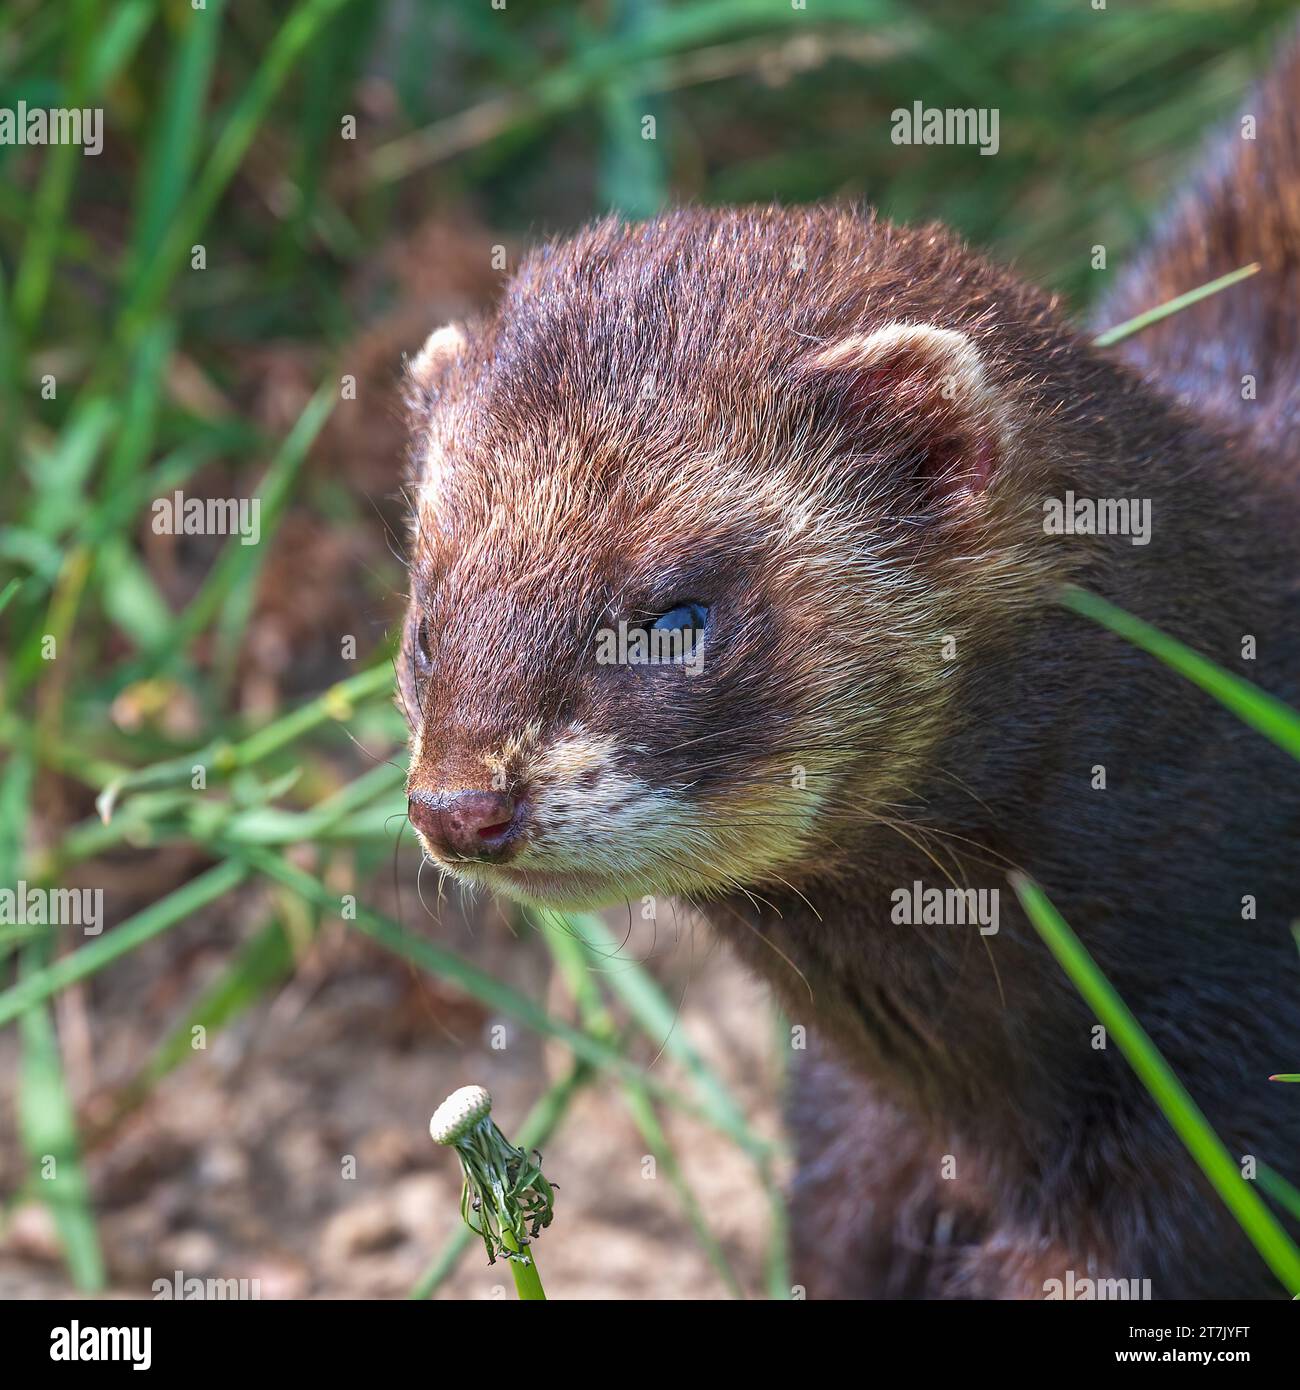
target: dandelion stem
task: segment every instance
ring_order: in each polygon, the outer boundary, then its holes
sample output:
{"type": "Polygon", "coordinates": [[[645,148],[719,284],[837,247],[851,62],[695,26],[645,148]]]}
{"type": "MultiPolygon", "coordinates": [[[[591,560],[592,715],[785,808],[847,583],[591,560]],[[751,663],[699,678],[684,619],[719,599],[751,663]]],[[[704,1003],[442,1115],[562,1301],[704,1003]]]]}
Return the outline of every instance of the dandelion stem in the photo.
{"type": "MultiPolygon", "coordinates": [[[[546,1300],[546,1295],[542,1286],[531,1244],[524,1258],[512,1259],[508,1262],[514,1277],[517,1292],[520,1300],[546,1300]]],[[[521,1253],[513,1233],[507,1228],[503,1228],[501,1239],[506,1247],[517,1254],[521,1253]]]]}

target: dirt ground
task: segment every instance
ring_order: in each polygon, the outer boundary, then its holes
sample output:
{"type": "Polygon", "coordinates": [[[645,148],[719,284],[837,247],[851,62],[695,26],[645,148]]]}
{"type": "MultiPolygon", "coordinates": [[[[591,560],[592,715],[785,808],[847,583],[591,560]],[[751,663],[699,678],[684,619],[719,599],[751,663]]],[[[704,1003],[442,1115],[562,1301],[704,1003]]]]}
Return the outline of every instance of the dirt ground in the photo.
{"type": "MultiPolygon", "coordinates": [[[[149,1298],[154,1280],[173,1276],[258,1279],[262,1298],[392,1298],[404,1296],[458,1227],[459,1165],[427,1137],[428,1116],[446,1093],[470,1081],[489,1086],[496,1115],[508,1135],[550,1083],[567,1071],[567,1054],[397,960],[340,923],[309,944],[290,978],[162,1081],[142,1107],[105,1129],[114,1098],[246,936],[258,905],[247,891],[149,944],[60,1001],[58,1019],[83,1131],[91,1136],[86,1160],[113,1296],[149,1298]],[[492,1047],[493,1025],[505,1023],[505,1048],[492,1047]]],[[[538,1242],[538,1258],[551,1298],[710,1299],[728,1291],[700,1247],[665,1174],[643,1176],[645,1145],[614,1082],[599,1080],[582,1092],[543,1151],[547,1176],[558,1185],[555,1221],[538,1242]]],[[[726,1079],[761,1134],[779,1134],[772,1011],[765,991],[696,925],[637,924],[623,954],[649,962],[672,999],[681,1001],[679,1025],[726,1079]]],[[[752,1164],[733,1143],[699,1121],[665,1108],[664,1121],[684,1169],[744,1289],[760,1296],[770,1209],[752,1164]]],[[[516,938],[490,903],[468,920],[445,907],[439,924],[404,890],[402,920],[562,1013],[569,1005],[542,941],[516,938]]],[[[53,1225],[43,1205],[15,1204],[0,1229],[0,1299],[72,1294],[61,1267],[53,1225]]],[[[502,1264],[491,1267],[475,1241],[437,1293],[438,1298],[498,1298],[511,1280],[502,1264]]],[[[15,1193],[23,1175],[12,1087],[0,1094],[0,1191],[15,1193]]],[[[16,1075],[16,1031],[0,1034],[0,1075],[16,1075]]],[[[687,1089],[679,1068],[661,1057],[654,1074],[687,1089]]]]}

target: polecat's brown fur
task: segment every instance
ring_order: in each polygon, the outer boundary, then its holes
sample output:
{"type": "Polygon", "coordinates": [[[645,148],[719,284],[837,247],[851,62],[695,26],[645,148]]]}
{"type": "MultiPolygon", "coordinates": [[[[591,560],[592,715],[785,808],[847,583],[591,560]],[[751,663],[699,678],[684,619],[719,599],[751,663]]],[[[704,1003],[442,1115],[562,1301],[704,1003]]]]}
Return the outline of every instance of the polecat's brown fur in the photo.
{"type": "Polygon", "coordinates": [[[1287,926],[1300,909],[1300,770],[1272,745],[1148,657],[1057,605],[1067,579],[1104,595],[1287,700],[1300,696],[1296,306],[1300,189],[1293,118],[1280,95],[1259,104],[1258,143],[1207,183],[1110,310],[1121,317],[1258,257],[1264,273],[1113,353],[1095,351],[1046,298],[935,227],[909,230],[843,210],[680,212],[639,227],[608,221],[531,256],[485,321],[435,335],[410,374],[415,436],[412,608],[399,669],[414,736],[410,788],[429,850],[462,878],[533,900],[588,903],[676,892],[693,897],[819,1039],[792,1092],[801,1167],[792,1197],[799,1280],[816,1296],[1042,1296],[1051,1279],[1150,1279],[1156,1296],[1265,1295],[1279,1290],[1113,1045],[1099,1049],[1091,1014],[1005,890],[1013,865],[1042,883],[1205,1110],[1231,1151],[1300,1178],[1300,1107],[1265,1078],[1300,1060],[1300,968],[1287,926]],[[598,665],[596,631],[648,619],[691,600],[709,608],[703,671],[598,665]],[[893,894],[916,883],[1001,890],[1000,931],[892,922],[893,894]],[[1076,496],[1150,500],[1151,538],[1045,534],[1043,502],[1076,496]],[[1242,404],[1240,377],[1254,373],[1259,400],[1242,404]],[[477,821],[454,809],[467,790],[477,821]]]}

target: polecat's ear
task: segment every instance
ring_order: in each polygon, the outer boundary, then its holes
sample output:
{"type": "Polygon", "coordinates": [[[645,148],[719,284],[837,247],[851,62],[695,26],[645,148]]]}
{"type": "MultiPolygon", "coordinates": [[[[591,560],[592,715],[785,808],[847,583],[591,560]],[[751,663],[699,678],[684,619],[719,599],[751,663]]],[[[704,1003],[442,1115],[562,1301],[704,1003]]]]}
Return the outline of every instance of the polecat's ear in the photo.
{"type": "Polygon", "coordinates": [[[909,505],[926,510],[956,508],[977,498],[992,480],[1007,442],[1007,413],[984,368],[978,349],[966,334],[928,324],[892,323],[868,334],[850,336],[816,350],[798,364],[798,374],[813,393],[819,415],[831,417],[842,430],[849,450],[863,457],[886,461],[892,480],[904,490],[909,505]]]}
{"type": "Polygon", "coordinates": [[[411,396],[423,396],[435,389],[442,375],[462,354],[468,342],[461,325],[450,323],[436,330],[431,334],[420,351],[407,365],[407,377],[411,396]]]}

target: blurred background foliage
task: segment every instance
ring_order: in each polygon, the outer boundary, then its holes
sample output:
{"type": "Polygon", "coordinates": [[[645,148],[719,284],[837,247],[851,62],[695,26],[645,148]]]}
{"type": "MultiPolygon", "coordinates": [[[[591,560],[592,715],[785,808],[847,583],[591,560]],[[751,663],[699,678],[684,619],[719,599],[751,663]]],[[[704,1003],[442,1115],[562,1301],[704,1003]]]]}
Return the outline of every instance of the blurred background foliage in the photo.
{"type": "MultiPolygon", "coordinates": [[[[104,153],[0,146],[0,622],[4,631],[0,734],[0,881],[104,886],[112,929],[88,944],[67,933],[0,926],[0,1015],[16,1085],[0,1110],[0,1178],[10,1215],[34,1194],[53,1214],[73,1278],[91,1288],[108,1278],[85,1155],[110,1150],[123,1122],[187,1056],[190,1024],[227,1025],[293,976],[347,892],[378,902],[355,926],[422,972],[559,1045],[571,1063],[540,1103],[528,1135],[552,1131],[576,1090],[598,1075],[614,1084],[651,1151],[665,1155],[686,1219],[725,1287],[739,1287],[660,1126],[664,1107],[694,1109],[755,1165],[773,1207],[763,1286],[785,1286],[771,1142],[754,1134],[725,1082],[675,1030],[671,1000],[638,966],[603,976],[593,996],[589,968],[617,947],[596,925],[541,933],[548,970],[568,987],[572,1018],[402,922],[397,884],[416,878],[409,845],[388,877],[402,818],[402,723],[391,702],[391,642],[404,597],[399,363],[438,323],[486,304],[525,247],[610,209],[639,217],[674,202],[865,200],[896,221],[943,220],[1082,311],[1133,248],[1213,125],[1233,111],[1288,29],[1292,6],[1280,3],[940,2],[785,0],[319,0],[9,0],[0,16],[0,106],[103,107],[104,153]],[[175,926],[217,934],[221,964],[197,985],[170,956],[149,959],[182,977],[165,1029],[110,1077],[76,1048],[68,997],[108,1020],[128,1004],[102,981],[175,926]],[[152,532],[149,504],[179,488],[194,496],[262,498],[262,543],[152,532]],[[890,111],[913,104],[998,109],[1001,150],[892,145],[890,111]],[[678,1075],[643,1072],[669,1038],[678,1075]],[[41,1154],[61,1157],[58,1182],[38,1179],[41,1154]],[[1109,271],[1092,269],[1093,246],[1107,247],[1109,271]]],[[[427,1293],[454,1265],[458,1236],[418,1287],[427,1293]]]]}

